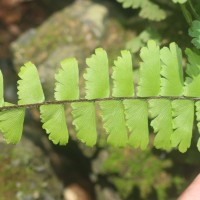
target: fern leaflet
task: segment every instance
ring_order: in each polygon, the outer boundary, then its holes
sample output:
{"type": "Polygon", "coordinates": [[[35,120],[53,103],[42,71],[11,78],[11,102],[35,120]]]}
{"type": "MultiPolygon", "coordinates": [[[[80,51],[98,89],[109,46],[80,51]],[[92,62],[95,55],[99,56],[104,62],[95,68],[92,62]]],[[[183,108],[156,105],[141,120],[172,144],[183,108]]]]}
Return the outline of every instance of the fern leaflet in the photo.
{"type": "Polygon", "coordinates": [[[151,120],[151,125],[153,128],[155,133],[157,133],[155,137],[154,142],[155,147],[159,149],[161,148],[166,150],[170,150],[171,148],[171,135],[173,134],[172,121],[172,115],[171,108],[172,110],[171,101],[170,101],[166,99],[161,99],[159,100],[150,100],[149,103],[149,110],[151,118],[153,118],[152,122],[151,120]]]}
{"type": "MultiPolygon", "coordinates": [[[[200,134],[200,101],[198,101],[195,103],[196,109],[196,114],[198,123],[197,124],[198,130],[200,134]]],[[[197,147],[200,152],[200,138],[199,138],[197,143],[197,147]]]]}
{"type": "Polygon", "coordinates": [[[122,97],[124,96],[129,97],[134,96],[133,76],[132,65],[132,60],[131,55],[129,51],[122,51],[121,54],[123,56],[119,57],[118,58],[118,59],[114,61],[113,74],[112,73],[113,85],[113,91],[112,96],[115,97],[122,97]]]}
{"type": "Polygon", "coordinates": [[[156,42],[152,40],[150,40],[147,45],[147,47],[144,47],[141,49],[140,56],[143,61],[140,65],[140,77],[137,95],[141,97],[150,96],[156,96],[159,94],[160,90],[160,73],[161,67],[160,60],[159,55],[160,57],[160,49],[156,42]]]}
{"type": "Polygon", "coordinates": [[[186,49],[186,51],[185,52],[188,57],[189,64],[188,62],[187,66],[186,73],[188,76],[185,81],[184,95],[187,96],[196,97],[200,97],[200,91],[196,89],[196,86],[200,84],[200,55],[191,51],[190,49],[186,49]]]}
{"type": "Polygon", "coordinates": [[[189,34],[192,38],[193,36],[192,42],[197,49],[200,49],[200,21],[198,20],[194,20],[196,21],[193,21],[191,26],[189,30],[189,34]]]}
{"type": "Polygon", "coordinates": [[[128,136],[126,128],[123,105],[121,101],[116,101],[112,100],[114,101],[102,102],[100,104],[101,110],[101,114],[103,121],[104,127],[106,131],[109,135],[107,140],[109,144],[113,145],[114,146],[123,147],[127,144],[128,140],[128,136]]]}
{"type": "Polygon", "coordinates": [[[96,49],[95,54],[93,54],[91,58],[87,58],[86,61],[86,62],[88,66],[87,71],[84,75],[84,79],[86,80],[86,99],[104,98],[109,96],[109,80],[108,65],[108,61],[107,54],[104,49],[98,48],[100,49],[96,49]]]}
{"type": "Polygon", "coordinates": [[[31,62],[27,63],[22,67],[21,68],[19,74],[18,74],[21,79],[21,80],[18,81],[18,93],[19,99],[18,103],[19,105],[26,104],[32,104],[45,101],[44,100],[44,96],[41,84],[39,78],[38,73],[36,68],[31,62]]]}
{"type": "Polygon", "coordinates": [[[137,8],[141,8],[141,10],[139,14],[141,17],[146,18],[152,20],[158,21],[162,20],[166,18],[166,14],[164,10],[162,9],[156,4],[149,0],[116,0],[121,3],[124,8],[130,8],[130,7],[135,9],[137,8]]]}
{"type": "Polygon", "coordinates": [[[189,148],[191,143],[192,133],[193,124],[194,116],[194,102],[189,100],[176,100],[172,101],[172,114],[174,118],[173,123],[174,132],[171,137],[172,146],[175,147],[178,145],[178,147],[179,151],[183,153],[186,152],[187,148],[189,148]]]}
{"type": "Polygon", "coordinates": [[[182,4],[187,2],[187,0],[171,0],[175,3],[179,3],[182,4]]]}
{"type": "Polygon", "coordinates": [[[97,138],[96,123],[95,104],[91,102],[83,102],[81,103],[74,103],[70,104],[72,105],[73,112],[72,110],[72,115],[74,119],[73,121],[73,125],[75,125],[76,130],[77,134],[77,138],[79,139],[87,145],[89,146],[93,146],[96,142],[97,138]]]}
{"type": "Polygon", "coordinates": [[[68,100],[79,99],[79,79],[78,64],[75,58],[69,58],[64,60],[61,62],[61,66],[62,68],[58,70],[60,71],[55,75],[56,82],[55,87],[55,99],[58,100],[68,100]]]}
{"type": "Polygon", "coordinates": [[[136,148],[140,147],[140,148],[144,150],[147,146],[149,142],[149,138],[148,121],[148,106],[146,101],[142,100],[124,100],[125,112],[126,119],[126,123],[130,133],[129,139],[128,143],[132,146],[136,148]]]}
{"type": "MultiPolygon", "coordinates": [[[[57,101],[68,100],[78,99],[79,97],[79,87],[78,89],[79,83],[78,65],[77,61],[73,58],[69,58],[64,60],[61,62],[61,68],[55,76],[56,81],[55,86],[55,98],[57,101]]],[[[48,105],[44,105],[40,107],[41,119],[41,120],[43,124],[42,128],[43,127],[49,135],[49,139],[55,144],[61,143],[59,144],[64,145],[68,142],[68,140],[69,136],[66,122],[64,105],[54,105],[46,106],[48,105]],[[57,126],[54,125],[56,124],[57,126]]]]}
{"type": "Polygon", "coordinates": [[[68,141],[69,136],[68,134],[68,130],[66,124],[65,114],[64,105],[44,105],[40,107],[41,118],[41,122],[43,123],[42,129],[43,127],[49,135],[49,140],[50,140],[55,144],[65,145],[68,141]]]}
{"type": "MultiPolygon", "coordinates": [[[[4,138],[7,143],[10,143],[15,144],[19,142],[21,138],[23,129],[24,118],[25,114],[25,109],[23,108],[19,108],[17,109],[9,110],[5,110],[0,112],[0,130],[2,131],[3,135],[4,138]]],[[[5,106],[9,106],[13,104],[7,103],[5,103],[5,106]]]]}
{"type": "Polygon", "coordinates": [[[183,94],[183,80],[182,61],[182,54],[180,49],[175,43],[171,43],[169,48],[165,47],[162,48],[160,53],[160,57],[162,62],[162,65],[161,74],[163,78],[161,78],[161,95],[164,96],[178,96],[183,94]]]}

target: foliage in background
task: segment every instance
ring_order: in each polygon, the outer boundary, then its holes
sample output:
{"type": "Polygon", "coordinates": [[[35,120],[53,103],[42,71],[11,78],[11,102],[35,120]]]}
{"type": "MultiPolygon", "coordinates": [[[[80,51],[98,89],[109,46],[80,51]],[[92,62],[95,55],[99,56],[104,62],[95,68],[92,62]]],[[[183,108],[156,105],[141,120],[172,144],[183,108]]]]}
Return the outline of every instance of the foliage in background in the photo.
{"type": "MultiPolygon", "coordinates": [[[[159,21],[164,20],[167,16],[166,10],[163,9],[165,8],[160,8],[162,7],[158,4],[153,2],[154,1],[148,0],[116,0],[121,3],[122,3],[123,8],[127,8],[140,9],[139,16],[143,18],[149,19],[150,20],[159,21]]],[[[182,4],[187,2],[187,0],[172,0],[173,3],[178,3],[182,4]]]]}
{"type": "Polygon", "coordinates": [[[130,53],[135,53],[139,51],[142,47],[146,45],[149,40],[151,39],[155,41],[159,44],[161,39],[161,37],[159,33],[158,34],[157,30],[151,27],[149,27],[147,28],[140,33],[137,37],[135,37],[126,43],[126,49],[130,50],[132,52],[130,53]]]}
{"type": "Polygon", "coordinates": [[[125,8],[131,8],[135,9],[139,8],[140,9],[139,16],[145,18],[152,20],[158,21],[162,20],[166,18],[166,14],[164,10],[162,9],[156,4],[149,0],[116,0],[121,3],[122,3],[124,9],[125,8]]]}
{"type": "MultiPolygon", "coordinates": [[[[132,9],[140,8],[140,10],[139,15],[144,19],[148,19],[154,21],[159,21],[164,20],[168,17],[172,16],[172,15],[180,10],[181,10],[188,24],[192,26],[189,32],[190,35],[195,38],[193,41],[194,44],[198,39],[198,30],[197,32],[199,26],[197,21],[195,22],[194,20],[200,20],[200,16],[198,12],[200,8],[200,2],[197,0],[180,0],[162,1],[157,8],[161,9],[165,13],[165,17],[161,18],[162,15],[159,15],[156,11],[152,11],[147,15],[142,15],[142,10],[144,9],[148,9],[155,10],[150,7],[145,7],[146,3],[149,4],[155,4],[156,2],[148,0],[141,1],[135,0],[116,0],[121,3],[124,8],[134,8],[132,9]],[[158,15],[158,17],[154,19],[151,18],[153,13],[153,15],[158,15]],[[195,25],[195,32],[193,31],[194,27],[195,25]]],[[[138,52],[141,47],[145,46],[148,40],[152,39],[165,44],[167,39],[163,37],[163,34],[159,33],[157,26],[153,26],[152,28],[152,25],[150,27],[146,28],[140,32],[138,36],[134,38],[127,42],[126,47],[128,49],[133,53],[134,53],[138,52]]],[[[176,36],[179,30],[177,29],[177,25],[175,29],[177,31],[176,36]]],[[[180,21],[176,23],[180,23],[180,21]]],[[[145,13],[148,14],[148,12],[145,13]]],[[[165,22],[168,23],[170,22],[165,22]]]]}
{"type": "Polygon", "coordinates": [[[193,36],[192,42],[197,49],[200,49],[200,21],[196,20],[194,21],[193,21],[191,26],[189,30],[189,34],[192,38],[193,36]]]}
{"type": "Polygon", "coordinates": [[[155,199],[155,197],[152,193],[156,192],[157,199],[162,200],[168,199],[168,198],[172,199],[173,194],[168,194],[168,191],[173,188],[179,194],[179,188],[183,187],[184,183],[183,178],[177,176],[173,176],[167,172],[173,165],[173,161],[169,159],[163,159],[156,156],[152,154],[152,148],[150,148],[144,152],[130,148],[124,148],[123,150],[109,147],[109,151],[110,153],[108,158],[105,161],[102,167],[101,172],[103,175],[107,174],[109,181],[113,183],[119,192],[123,199],[131,199],[135,198],[140,199],[155,199]],[[133,192],[134,190],[138,190],[138,196],[137,198],[133,192]]]}

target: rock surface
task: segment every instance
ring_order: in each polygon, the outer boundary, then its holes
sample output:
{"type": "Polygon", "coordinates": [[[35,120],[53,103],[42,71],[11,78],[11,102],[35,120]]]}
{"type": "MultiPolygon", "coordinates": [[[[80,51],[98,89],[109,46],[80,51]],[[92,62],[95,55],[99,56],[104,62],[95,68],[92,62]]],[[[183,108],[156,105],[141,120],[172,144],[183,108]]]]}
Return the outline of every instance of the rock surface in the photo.
{"type": "Polygon", "coordinates": [[[44,153],[40,149],[27,139],[23,138],[21,142],[17,145],[10,145],[3,143],[2,139],[1,137],[0,145],[0,149],[1,153],[0,158],[0,200],[10,200],[8,199],[16,200],[62,200],[62,185],[55,175],[51,167],[48,159],[44,153]]]}

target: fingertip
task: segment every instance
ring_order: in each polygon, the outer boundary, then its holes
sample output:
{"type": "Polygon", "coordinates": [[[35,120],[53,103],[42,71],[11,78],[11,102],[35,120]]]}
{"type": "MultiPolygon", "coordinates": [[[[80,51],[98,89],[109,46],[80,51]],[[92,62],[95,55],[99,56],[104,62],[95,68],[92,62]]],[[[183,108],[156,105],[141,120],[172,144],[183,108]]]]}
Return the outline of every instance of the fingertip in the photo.
{"type": "Polygon", "coordinates": [[[186,189],[177,200],[199,200],[200,198],[200,174],[198,174],[191,184],[186,188],[186,189]]]}

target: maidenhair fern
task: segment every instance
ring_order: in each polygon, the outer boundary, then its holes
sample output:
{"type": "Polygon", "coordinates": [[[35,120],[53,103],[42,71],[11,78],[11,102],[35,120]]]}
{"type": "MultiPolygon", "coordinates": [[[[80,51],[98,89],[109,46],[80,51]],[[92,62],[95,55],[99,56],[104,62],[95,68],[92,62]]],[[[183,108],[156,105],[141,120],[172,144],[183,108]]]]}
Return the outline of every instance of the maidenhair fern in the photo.
{"type": "MultiPolygon", "coordinates": [[[[180,152],[186,152],[190,146],[195,115],[196,112],[197,126],[200,133],[200,55],[187,48],[185,54],[187,55],[186,74],[185,81],[183,75],[182,53],[177,44],[172,43],[167,47],[160,48],[152,39],[140,52],[141,61],[140,66],[140,75],[138,84],[134,85],[132,59],[130,52],[126,50],[122,51],[120,56],[114,61],[112,70],[109,69],[109,62],[106,51],[101,48],[96,49],[94,54],[90,57],[86,59],[87,68],[83,76],[85,80],[85,99],[80,98],[79,91],[79,76],[78,63],[75,58],[70,58],[66,59],[61,62],[61,67],[55,75],[55,101],[45,101],[42,86],[35,65],[30,62],[26,63],[19,72],[18,91],[19,102],[17,106],[3,101],[3,77],[0,72],[0,129],[7,143],[19,143],[22,133],[25,113],[25,109],[34,106],[39,107],[41,119],[44,128],[49,135],[49,139],[55,144],[65,145],[68,143],[69,135],[66,120],[67,115],[65,111],[65,107],[71,106],[72,123],[75,128],[77,138],[89,146],[95,145],[97,141],[97,107],[99,107],[103,126],[107,134],[107,142],[112,145],[122,147],[129,145],[135,148],[139,148],[143,149],[147,148],[150,139],[149,126],[149,121],[155,133],[154,142],[154,146],[159,149],[169,150],[173,148],[178,148],[180,152]],[[112,85],[112,91],[110,91],[110,85],[112,85]]],[[[198,148],[200,151],[200,140],[198,140],[198,148]]]]}
{"type": "Polygon", "coordinates": [[[18,81],[18,93],[17,93],[19,98],[18,105],[27,104],[39,103],[44,101],[44,96],[41,84],[39,79],[37,70],[35,66],[31,63],[29,63],[31,62],[27,63],[22,67],[21,68],[19,74],[18,74],[21,79],[21,80],[18,81]]]}
{"type": "Polygon", "coordinates": [[[116,0],[121,3],[122,3],[124,9],[125,8],[131,8],[135,9],[139,8],[141,9],[139,15],[144,18],[146,18],[152,20],[158,21],[162,20],[166,18],[166,12],[162,9],[156,4],[149,0],[116,0]]]}
{"type": "Polygon", "coordinates": [[[196,21],[193,21],[190,29],[189,30],[189,34],[192,38],[193,36],[192,43],[197,47],[195,48],[200,49],[200,21],[198,20],[194,20],[196,21]]]}
{"type": "MultiPolygon", "coordinates": [[[[160,3],[154,3],[153,1],[149,0],[115,0],[118,1],[120,3],[122,3],[123,8],[127,8],[140,9],[139,16],[143,18],[148,18],[146,19],[158,21],[162,20],[166,18],[166,14],[167,12],[160,7],[159,4],[160,3]]],[[[187,2],[189,0],[170,0],[174,3],[178,3],[183,4],[187,2]]]]}

